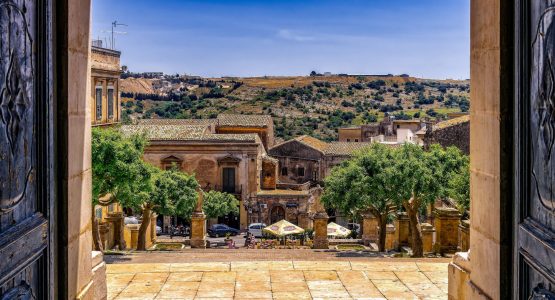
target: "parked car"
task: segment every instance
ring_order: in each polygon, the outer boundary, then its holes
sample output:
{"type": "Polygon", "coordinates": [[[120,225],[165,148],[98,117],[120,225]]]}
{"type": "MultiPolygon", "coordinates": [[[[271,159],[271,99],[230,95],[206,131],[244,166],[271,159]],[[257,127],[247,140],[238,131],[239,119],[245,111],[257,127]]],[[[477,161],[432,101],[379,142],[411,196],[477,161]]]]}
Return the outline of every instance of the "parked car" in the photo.
{"type": "Polygon", "coordinates": [[[233,236],[234,236],[238,235],[240,231],[237,229],[228,226],[224,224],[213,224],[207,231],[210,237],[219,237],[224,236],[228,233],[233,236]]]}
{"type": "Polygon", "coordinates": [[[263,235],[262,229],[266,227],[267,225],[263,223],[253,223],[248,226],[248,232],[252,234],[255,237],[262,237],[263,235]]]}

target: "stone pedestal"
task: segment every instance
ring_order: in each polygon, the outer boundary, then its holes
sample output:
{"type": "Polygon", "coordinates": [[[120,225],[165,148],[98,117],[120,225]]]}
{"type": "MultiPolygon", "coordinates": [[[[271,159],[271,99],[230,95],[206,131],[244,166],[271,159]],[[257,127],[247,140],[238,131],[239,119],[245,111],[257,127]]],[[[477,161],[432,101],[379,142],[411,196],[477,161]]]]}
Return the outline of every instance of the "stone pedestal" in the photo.
{"type": "Polygon", "coordinates": [[[378,219],[374,216],[371,214],[367,214],[363,215],[362,238],[363,243],[367,246],[371,243],[377,242],[379,238],[378,231],[378,219]]]}
{"type": "Polygon", "coordinates": [[[458,228],[460,221],[461,215],[457,209],[451,208],[442,207],[440,208],[436,208],[434,212],[435,219],[436,235],[436,241],[435,248],[436,252],[441,254],[448,253],[455,253],[457,249],[458,245],[458,228]]]}
{"type": "Polygon", "coordinates": [[[390,224],[389,223],[386,227],[386,234],[385,249],[386,251],[398,249],[398,244],[396,238],[396,229],[394,225],[390,224]]]}
{"type": "Polygon", "coordinates": [[[134,224],[134,226],[130,228],[131,237],[130,240],[130,248],[133,249],[137,249],[138,242],[139,230],[140,225],[138,224],[134,224]]]}
{"type": "Polygon", "coordinates": [[[327,236],[327,226],[329,218],[327,214],[323,213],[318,213],[320,214],[315,215],[313,225],[314,223],[314,236],[313,249],[329,249],[329,244],[327,236]]]}
{"type": "Polygon", "coordinates": [[[191,236],[190,240],[191,248],[206,248],[206,217],[204,213],[200,212],[201,213],[195,212],[191,219],[191,236]]]}
{"type": "Polygon", "coordinates": [[[151,214],[150,225],[150,234],[151,242],[153,245],[156,241],[157,233],[156,234],[157,220],[157,214],[153,213],[151,214]]]}
{"type": "Polygon", "coordinates": [[[104,250],[108,250],[112,248],[113,242],[109,240],[110,234],[109,236],[110,228],[110,224],[109,222],[105,222],[103,223],[99,223],[98,228],[100,237],[100,241],[102,244],[104,250]]]}
{"type": "Polygon", "coordinates": [[[104,219],[110,223],[113,230],[113,236],[112,247],[116,247],[121,250],[125,249],[127,248],[124,237],[124,217],[123,212],[113,212],[108,214],[108,216],[104,219]]]}
{"type": "Polygon", "coordinates": [[[434,227],[430,224],[428,223],[424,223],[422,224],[421,225],[422,238],[423,246],[423,251],[424,253],[428,253],[433,252],[433,235],[435,231],[434,227]]]}
{"type": "Polygon", "coordinates": [[[405,212],[400,212],[402,213],[398,213],[397,218],[395,222],[396,235],[397,239],[398,247],[406,246],[410,245],[409,241],[410,235],[409,219],[407,213],[405,212]]]}
{"type": "Polygon", "coordinates": [[[461,220],[460,224],[459,225],[459,251],[461,251],[465,252],[469,250],[470,238],[470,220],[461,220]]]}

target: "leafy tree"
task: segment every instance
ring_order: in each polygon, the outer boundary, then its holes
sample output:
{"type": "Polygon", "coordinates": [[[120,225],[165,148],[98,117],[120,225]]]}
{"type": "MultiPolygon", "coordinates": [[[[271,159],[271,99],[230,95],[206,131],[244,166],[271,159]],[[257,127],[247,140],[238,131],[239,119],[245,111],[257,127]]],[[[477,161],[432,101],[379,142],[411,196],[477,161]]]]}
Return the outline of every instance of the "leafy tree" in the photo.
{"type": "Polygon", "coordinates": [[[448,193],[451,198],[455,200],[458,209],[463,215],[467,213],[470,209],[470,174],[468,165],[463,167],[460,172],[454,174],[449,182],[449,188],[448,193]]]}
{"type": "Polygon", "coordinates": [[[190,218],[197,200],[197,190],[198,184],[194,176],[181,172],[174,168],[165,171],[149,165],[149,171],[152,175],[152,180],[144,186],[143,192],[148,197],[141,197],[143,201],[140,207],[142,211],[142,221],[139,230],[137,250],[146,250],[146,233],[153,212],[158,214],[179,216],[185,218],[190,218]]]}
{"type": "Polygon", "coordinates": [[[220,217],[225,216],[231,213],[234,215],[239,215],[239,202],[236,197],[231,194],[222,192],[214,191],[209,191],[204,194],[203,210],[208,218],[216,218],[220,217]]]}
{"type": "Polygon", "coordinates": [[[413,257],[423,257],[422,236],[418,215],[419,211],[439,198],[444,197],[448,195],[448,190],[449,182],[453,176],[468,164],[468,157],[463,154],[456,147],[451,147],[444,149],[438,145],[432,145],[429,151],[425,151],[419,146],[411,144],[406,144],[395,150],[395,158],[392,165],[393,175],[389,178],[393,179],[392,186],[392,197],[395,203],[405,209],[409,218],[409,223],[411,235],[411,244],[413,252],[413,257]]]}
{"type": "Polygon", "coordinates": [[[391,183],[395,180],[390,166],[394,163],[395,157],[392,149],[384,145],[379,144],[375,144],[368,148],[358,153],[356,157],[333,169],[330,175],[325,180],[325,186],[326,188],[321,202],[329,208],[333,208],[348,213],[352,216],[356,216],[366,212],[371,212],[378,220],[380,229],[379,236],[379,251],[385,251],[386,227],[388,219],[392,217],[395,209],[391,196],[394,193],[392,189],[394,185],[391,183]]]}
{"type": "MultiPolygon", "coordinates": [[[[123,136],[118,130],[110,129],[92,128],[92,135],[92,206],[94,211],[95,205],[107,206],[114,203],[118,203],[124,207],[136,207],[140,205],[140,197],[137,197],[137,191],[142,190],[143,183],[149,180],[149,174],[142,158],[146,140],[143,136],[135,135],[128,137],[123,136]]],[[[98,232],[98,226],[93,210],[93,238],[95,249],[101,250],[101,245],[98,232]]],[[[116,237],[116,244],[121,248],[125,248],[123,236],[116,237]]]]}

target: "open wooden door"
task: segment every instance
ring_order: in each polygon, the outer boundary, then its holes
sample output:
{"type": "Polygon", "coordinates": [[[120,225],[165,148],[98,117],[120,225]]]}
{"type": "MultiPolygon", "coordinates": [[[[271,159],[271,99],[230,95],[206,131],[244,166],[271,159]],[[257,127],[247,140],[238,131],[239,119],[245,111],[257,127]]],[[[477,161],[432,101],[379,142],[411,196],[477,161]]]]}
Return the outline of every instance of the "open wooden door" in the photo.
{"type": "Polygon", "coordinates": [[[516,0],[516,34],[515,38],[516,60],[516,77],[515,154],[515,233],[514,254],[515,262],[514,295],[515,299],[555,299],[555,0],[516,0]]]}
{"type": "Polygon", "coordinates": [[[54,298],[55,280],[52,275],[54,266],[52,252],[55,244],[50,221],[53,214],[53,144],[52,87],[51,0],[0,0],[0,299],[43,299],[54,298]]]}

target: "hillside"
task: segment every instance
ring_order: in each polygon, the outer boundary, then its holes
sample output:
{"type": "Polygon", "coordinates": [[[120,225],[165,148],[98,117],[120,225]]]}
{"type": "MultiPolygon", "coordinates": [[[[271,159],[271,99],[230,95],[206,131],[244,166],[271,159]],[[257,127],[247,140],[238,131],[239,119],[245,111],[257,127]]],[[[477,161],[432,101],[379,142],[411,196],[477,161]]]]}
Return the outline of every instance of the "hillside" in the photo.
{"type": "Polygon", "coordinates": [[[403,119],[418,118],[446,118],[446,114],[452,112],[467,111],[469,107],[469,81],[419,79],[410,77],[382,76],[312,76],[290,77],[224,78],[210,78],[167,76],[162,79],[128,78],[121,80],[124,118],[211,118],[220,113],[269,114],[273,116],[276,126],[276,135],[280,138],[287,139],[304,134],[308,134],[326,140],[333,140],[337,138],[337,128],[346,126],[357,125],[379,121],[387,113],[403,119]]]}

